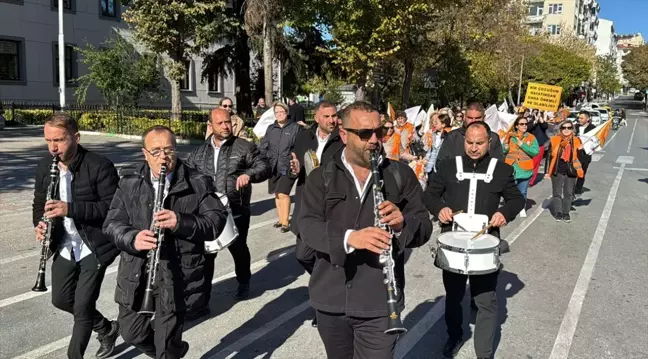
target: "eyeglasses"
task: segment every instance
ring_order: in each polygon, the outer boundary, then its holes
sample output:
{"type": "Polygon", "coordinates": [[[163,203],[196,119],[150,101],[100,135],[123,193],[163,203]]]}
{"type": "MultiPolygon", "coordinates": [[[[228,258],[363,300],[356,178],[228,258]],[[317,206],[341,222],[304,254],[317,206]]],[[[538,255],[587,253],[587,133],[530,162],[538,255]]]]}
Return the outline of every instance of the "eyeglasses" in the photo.
{"type": "Polygon", "coordinates": [[[518,123],[518,126],[528,126],[528,124],[526,123],[518,123]]]}
{"type": "Polygon", "coordinates": [[[375,134],[378,139],[381,139],[384,135],[385,131],[386,132],[384,127],[377,127],[379,128],[369,129],[360,129],[344,128],[346,131],[354,134],[358,136],[361,140],[366,141],[367,141],[375,134]]]}
{"type": "Polygon", "coordinates": [[[393,130],[393,126],[384,126],[385,131],[393,130]]]}
{"type": "Polygon", "coordinates": [[[159,157],[163,152],[166,156],[170,156],[176,153],[176,150],[172,148],[161,149],[157,149],[152,151],[150,151],[145,148],[143,149],[152,156],[155,157],[159,157]]]}

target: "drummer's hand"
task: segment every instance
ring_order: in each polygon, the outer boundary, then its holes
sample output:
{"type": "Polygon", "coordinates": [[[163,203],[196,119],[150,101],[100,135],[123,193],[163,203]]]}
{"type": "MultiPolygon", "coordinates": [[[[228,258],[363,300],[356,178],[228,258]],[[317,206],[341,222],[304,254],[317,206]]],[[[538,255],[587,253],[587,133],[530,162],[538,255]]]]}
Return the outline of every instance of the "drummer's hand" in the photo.
{"type": "Polygon", "coordinates": [[[245,174],[241,174],[237,179],[236,185],[236,189],[237,191],[242,188],[247,186],[249,184],[250,180],[250,179],[249,175],[245,174]]]}
{"type": "Polygon", "coordinates": [[[452,210],[448,207],[445,207],[439,212],[438,217],[439,221],[444,224],[446,224],[452,221],[453,219],[453,214],[452,210]]]}
{"type": "Polygon", "coordinates": [[[400,210],[396,205],[389,201],[385,201],[380,203],[378,207],[381,218],[381,223],[385,223],[395,231],[399,232],[403,229],[404,218],[400,210]]]}
{"type": "Polygon", "coordinates": [[[348,236],[347,244],[356,249],[359,250],[365,249],[374,253],[381,254],[383,250],[388,249],[390,245],[391,235],[386,231],[377,227],[368,227],[361,230],[354,231],[348,236]]]}
{"type": "Polygon", "coordinates": [[[154,220],[156,221],[156,225],[160,228],[169,229],[175,229],[177,225],[177,215],[172,211],[164,209],[154,214],[154,220]]]}
{"type": "Polygon", "coordinates": [[[292,157],[290,161],[290,169],[292,174],[297,175],[299,174],[300,170],[300,164],[295,153],[293,151],[291,154],[292,157]]]}
{"type": "Polygon", "coordinates": [[[506,226],[507,222],[505,218],[502,214],[501,212],[496,212],[491,219],[491,220],[489,224],[493,227],[501,227],[506,226]]]}

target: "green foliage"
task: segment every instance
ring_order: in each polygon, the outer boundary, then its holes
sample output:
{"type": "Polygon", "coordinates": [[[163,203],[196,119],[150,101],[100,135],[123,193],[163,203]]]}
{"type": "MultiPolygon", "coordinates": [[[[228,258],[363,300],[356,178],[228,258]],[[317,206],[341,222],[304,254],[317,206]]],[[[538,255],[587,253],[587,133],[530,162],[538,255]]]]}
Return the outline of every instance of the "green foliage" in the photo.
{"type": "Polygon", "coordinates": [[[344,99],[338,88],[346,83],[346,82],[338,78],[329,71],[322,75],[324,76],[315,75],[308,80],[301,86],[304,92],[309,93],[318,93],[323,94],[324,99],[337,104],[341,104],[344,100],[344,99]]]}
{"type": "Polygon", "coordinates": [[[596,66],[596,85],[600,92],[606,94],[613,94],[621,89],[621,84],[619,80],[617,70],[616,57],[612,55],[598,58],[596,66]]]}
{"type": "Polygon", "coordinates": [[[179,138],[184,138],[203,139],[206,131],[207,122],[187,121],[182,121],[175,119],[153,118],[137,116],[119,115],[114,112],[109,112],[100,112],[84,113],[80,116],[79,123],[80,130],[103,132],[117,134],[140,135],[150,127],[156,125],[160,125],[169,126],[179,138]]]}
{"type": "Polygon", "coordinates": [[[47,110],[43,109],[19,109],[13,110],[6,109],[4,114],[6,121],[14,121],[21,125],[43,125],[45,121],[49,116],[53,115],[54,111],[50,109],[47,110]]]}
{"type": "Polygon", "coordinates": [[[79,61],[87,65],[89,72],[78,79],[79,86],[75,93],[79,103],[84,103],[88,89],[92,84],[100,91],[107,105],[114,107],[135,107],[143,97],[153,101],[161,96],[160,75],[157,66],[157,56],[149,54],[139,55],[131,44],[118,35],[105,41],[100,49],[86,42],[86,48],[77,48],[83,58],[79,61]]]}
{"type": "Polygon", "coordinates": [[[630,53],[624,57],[624,61],[622,64],[625,79],[629,82],[630,86],[643,90],[648,89],[648,44],[632,49],[630,53]]]}

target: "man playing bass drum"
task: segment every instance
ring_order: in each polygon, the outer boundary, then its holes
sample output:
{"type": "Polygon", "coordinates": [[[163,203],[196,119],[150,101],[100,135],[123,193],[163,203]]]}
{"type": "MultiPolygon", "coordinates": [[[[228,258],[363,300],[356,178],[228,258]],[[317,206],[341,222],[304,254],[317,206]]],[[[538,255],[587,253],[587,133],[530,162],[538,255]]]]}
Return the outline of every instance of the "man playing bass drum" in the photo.
{"type": "Polygon", "coordinates": [[[169,359],[182,358],[188,352],[189,344],[181,340],[186,306],[185,301],[203,295],[204,241],[216,238],[225,226],[227,213],[219,199],[215,197],[212,179],[192,169],[176,158],[176,142],[174,133],[166,126],[154,126],[143,134],[143,153],[147,162],[134,168],[122,170],[122,177],[110,207],[103,229],[122,252],[118,274],[115,299],[119,306],[118,320],[122,328],[122,336],[125,342],[134,346],[150,357],[169,359]],[[146,279],[147,253],[157,248],[157,240],[150,229],[152,221],[165,232],[164,239],[159,245],[160,260],[154,285],[154,300],[155,320],[153,329],[150,316],[138,313],[141,308],[146,279]],[[167,174],[164,180],[163,210],[152,214],[162,164],[166,166],[167,174]]]}
{"type": "Polygon", "coordinates": [[[390,321],[387,286],[384,282],[383,266],[379,261],[379,255],[392,246],[396,284],[398,312],[404,307],[404,249],[421,246],[429,240],[433,226],[422,202],[422,190],[412,170],[405,164],[383,158],[376,168],[384,180],[384,202],[374,204],[371,158],[373,152],[382,152],[381,139],[385,131],[381,125],[379,114],[369,103],[355,102],[346,107],[343,112],[340,136],[346,147],[325,166],[317,168],[306,179],[299,217],[300,235],[305,244],[316,251],[317,260],[309,283],[310,305],[317,310],[318,329],[329,359],[345,359],[360,358],[383,359],[393,358],[397,335],[386,334],[390,321]],[[376,219],[394,230],[394,237],[387,231],[376,226],[376,219]],[[377,219],[374,211],[376,206],[379,214],[377,219]]]}
{"type": "MultiPolygon", "coordinates": [[[[475,121],[466,127],[464,142],[464,155],[438,162],[437,171],[428,180],[424,201],[431,214],[437,217],[442,225],[442,233],[452,231],[453,213],[460,211],[488,216],[490,222],[489,234],[499,238],[499,228],[513,220],[526,204],[524,198],[517,188],[513,174],[513,168],[504,162],[493,158],[489,152],[491,138],[489,126],[484,121],[475,121]],[[470,190],[473,179],[464,178],[464,173],[486,174],[487,180],[476,180],[476,192],[470,190]],[[500,198],[504,198],[505,204],[499,209],[500,198]]],[[[478,310],[474,335],[475,351],[479,359],[491,358],[493,351],[493,342],[497,325],[497,310],[496,291],[498,271],[488,274],[470,275],[470,291],[478,310]]],[[[443,281],[446,292],[445,319],[449,338],[442,353],[447,357],[453,357],[457,355],[463,343],[463,315],[462,302],[465,292],[468,276],[443,270],[443,281]]]]}
{"type": "MultiPolygon", "coordinates": [[[[96,358],[107,358],[112,354],[119,331],[119,323],[107,319],[95,308],[107,267],[112,263],[118,254],[118,250],[101,231],[101,227],[116,189],[118,180],[117,172],[110,160],[79,145],[80,137],[76,120],[65,114],[55,114],[45,122],[44,135],[49,152],[37,165],[33,209],[33,217],[37,240],[43,240],[45,225],[43,218],[51,219],[52,231],[49,248],[53,254],[52,273],[52,303],[57,308],[74,315],[74,324],[67,354],[68,358],[83,358],[93,331],[97,332],[100,345],[96,358]],[[56,176],[58,167],[58,188],[53,199],[46,202],[47,192],[51,177],[49,172],[55,155],[60,159],[52,175],[56,176]]],[[[44,286],[35,290],[47,290],[44,286]]]]}
{"type": "MultiPolygon", "coordinates": [[[[294,147],[294,151],[291,163],[291,177],[297,177],[297,182],[293,218],[298,219],[300,211],[302,195],[307,176],[304,160],[307,152],[314,153],[320,166],[326,166],[332,159],[344,146],[340,138],[339,131],[337,124],[338,120],[336,107],[332,102],[322,101],[315,106],[315,120],[318,127],[301,131],[297,136],[294,147]]],[[[315,250],[307,246],[300,237],[299,225],[296,219],[290,222],[290,229],[296,236],[296,259],[308,273],[312,274],[316,259],[315,250]]],[[[312,326],[317,326],[317,317],[315,316],[312,321],[312,326]]]]}

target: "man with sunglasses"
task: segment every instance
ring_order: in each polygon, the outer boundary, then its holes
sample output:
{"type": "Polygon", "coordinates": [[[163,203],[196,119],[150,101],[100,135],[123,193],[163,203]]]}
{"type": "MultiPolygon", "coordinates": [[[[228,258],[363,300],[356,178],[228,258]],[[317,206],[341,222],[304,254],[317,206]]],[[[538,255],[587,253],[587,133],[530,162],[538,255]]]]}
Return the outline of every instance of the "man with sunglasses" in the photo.
{"type": "MultiPolygon", "coordinates": [[[[463,123],[463,126],[452,131],[448,134],[441,147],[437,159],[437,165],[442,161],[446,159],[453,159],[457,156],[461,156],[465,153],[464,146],[464,141],[466,134],[466,129],[471,123],[479,121],[484,121],[485,110],[482,104],[478,102],[472,102],[468,104],[463,123]]],[[[501,142],[497,133],[491,131],[490,135],[489,152],[492,157],[503,160],[504,158],[501,142]]]]}
{"type": "Polygon", "coordinates": [[[354,102],[343,110],[340,138],[346,146],[327,165],[315,169],[306,180],[299,217],[300,234],[305,244],[317,251],[317,261],[309,283],[310,303],[317,311],[318,329],[329,359],[371,358],[376,359],[393,359],[397,335],[384,334],[388,326],[387,290],[383,280],[383,267],[379,262],[379,254],[393,245],[399,311],[404,305],[404,249],[424,245],[431,236],[432,224],[422,201],[423,192],[413,171],[405,164],[382,157],[378,166],[383,178],[385,200],[381,203],[374,203],[372,169],[370,158],[373,151],[382,152],[381,139],[385,131],[381,124],[378,112],[367,102],[354,102]],[[374,205],[378,206],[381,222],[393,229],[395,236],[375,226],[374,205]]]}
{"type": "Polygon", "coordinates": [[[182,340],[186,302],[204,295],[204,241],[216,238],[224,228],[227,213],[219,199],[215,197],[212,179],[188,167],[176,157],[176,139],[172,131],[166,126],[153,126],[143,134],[143,153],[147,163],[120,171],[121,178],[103,226],[103,232],[109,236],[121,253],[115,298],[119,306],[118,321],[123,329],[121,334],[125,342],[132,345],[150,357],[159,358],[181,358],[185,356],[190,345],[182,340]],[[147,254],[158,246],[157,239],[150,229],[153,221],[157,227],[165,231],[164,239],[159,245],[160,262],[156,274],[154,293],[155,319],[153,324],[150,316],[139,313],[145,287],[147,254]],[[167,171],[163,191],[163,210],[152,213],[160,179],[161,165],[166,165],[167,171]]]}

